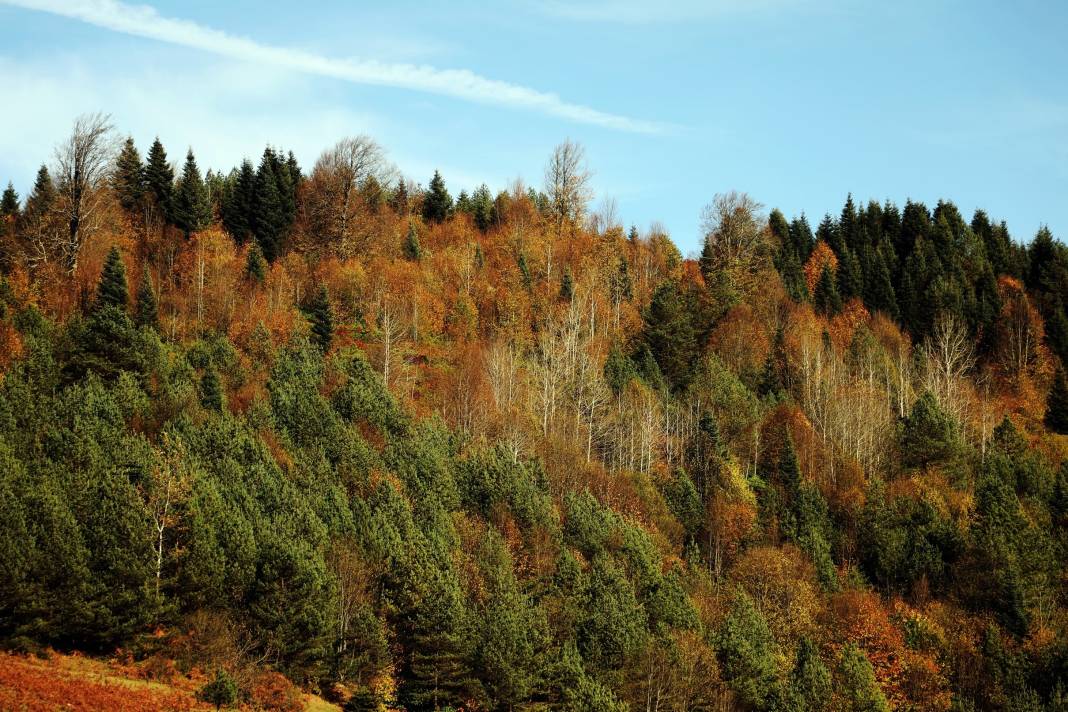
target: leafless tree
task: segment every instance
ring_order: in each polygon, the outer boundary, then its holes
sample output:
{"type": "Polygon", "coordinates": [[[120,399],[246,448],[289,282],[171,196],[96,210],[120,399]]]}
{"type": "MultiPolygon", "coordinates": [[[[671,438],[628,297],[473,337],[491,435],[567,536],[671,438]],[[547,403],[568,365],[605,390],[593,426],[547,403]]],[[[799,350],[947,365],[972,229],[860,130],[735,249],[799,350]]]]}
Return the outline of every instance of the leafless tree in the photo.
{"type": "Polygon", "coordinates": [[[937,317],[932,334],[923,342],[922,351],[926,365],[924,387],[935,395],[941,406],[954,416],[959,422],[963,422],[964,401],[962,397],[962,387],[964,379],[975,363],[974,346],[965,327],[958,318],[949,313],[943,313],[937,317]]]}
{"type": "Polygon", "coordinates": [[[744,297],[756,287],[759,275],[770,263],[770,243],[766,217],[763,212],[763,205],[744,193],[733,191],[714,196],[713,202],[703,209],[701,219],[701,230],[708,248],[705,254],[711,262],[708,267],[725,275],[733,287],[744,297]]]}
{"type": "Polygon", "coordinates": [[[109,115],[97,113],[79,116],[75,121],[70,137],[58,146],[55,153],[59,191],[62,197],[61,206],[67,228],[57,233],[52,256],[61,259],[68,272],[72,274],[76,270],[82,245],[98,227],[103,201],[103,188],[108,180],[116,148],[109,115]]]}
{"type": "Polygon", "coordinates": [[[587,166],[584,147],[568,139],[555,148],[545,169],[545,190],[557,222],[558,231],[562,231],[565,222],[577,220],[582,216],[592,195],[589,183],[592,175],[587,166]]]}

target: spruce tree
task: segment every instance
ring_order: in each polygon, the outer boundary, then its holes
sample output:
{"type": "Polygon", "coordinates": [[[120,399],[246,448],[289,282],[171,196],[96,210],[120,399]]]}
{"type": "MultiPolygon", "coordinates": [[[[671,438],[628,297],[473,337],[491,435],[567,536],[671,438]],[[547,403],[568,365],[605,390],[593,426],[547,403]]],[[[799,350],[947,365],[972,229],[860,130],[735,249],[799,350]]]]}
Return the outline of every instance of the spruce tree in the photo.
{"type": "Polygon", "coordinates": [[[573,299],[574,295],[574,284],[570,269],[565,269],[562,274],[561,278],[559,294],[560,298],[565,301],[570,303],[573,299]]]}
{"type": "Polygon", "coordinates": [[[19,197],[11,182],[9,182],[0,199],[0,217],[8,218],[6,217],[17,218],[19,214],[19,197]]]}
{"type": "Polygon", "coordinates": [[[842,302],[834,277],[829,267],[824,266],[814,290],[813,297],[814,307],[818,313],[828,316],[833,316],[841,312],[842,302]]]}
{"type": "Polygon", "coordinates": [[[411,222],[404,241],[403,249],[405,258],[411,261],[420,261],[422,253],[418,238],[418,234],[415,227],[414,222],[411,222]]]}
{"type": "Polygon", "coordinates": [[[902,440],[902,460],[908,466],[926,468],[933,463],[947,460],[953,456],[957,448],[957,428],[951,416],[943,410],[930,392],[924,392],[915,403],[904,425],[902,440]]]}
{"type": "Polygon", "coordinates": [[[448,216],[452,208],[452,200],[445,186],[444,180],[436,170],[429,184],[429,188],[424,198],[423,209],[423,216],[426,221],[438,223],[443,222],[448,216]]]}
{"type": "Polygon", "coordinates": [[[533,285],[533,279],[524,253],[520,253],[517,259],[517,263],[524,288],[529,291],[533,285]]]}
{"type": "Polygon", "coordinates": [[[872,667],[864,653],[851,642],[842,649],[838,667],[839,686],[838,693],[846,701],[847,709],[857,712],[889,712],[890,708],[876,681],[872,667]]]}
{"type": "Polygon", "coordinates": [[[739,590],[734,596],[730,609],[718,632],[717,645],[723,677],[746,709],[769,709],[780,689],[776,671],[776,648],[775,641],[766,621],[749,596],[739,590]]]}
{"type": "Polygon", "coordinates": [[[217,711],[224,707],[230,707],[238,701],[238,688],[232,677],[223,670],[218,669],[213,680],[204,685],[197,693],[197,697],[202,701],[214,705],[217,711]]]}
{"type": "Polygon", "coordinates": [[[153,288],[152,282],[147,267],[143,274],[138,288],[136,309],[134,322],[138,327],[158,329],[158,305],[153,288]]]}
{"type": "Polygon", "coordinates": [[[1054,380],[1047,397],[1046,404],[1045,425],[1051,430],[1060,434],[1068,434],[1068,384],[1063,369],[1057,368],[1054,380]]]}
{"type": "Polygon", "coordinates": [[[146,170],[139,152],[132,138],[128,137],[124,143],[116,161],[115,171],[112,180],[112,184],[121,205],[127,213],[136,214],[140,212],[146,188],[146,170]]]}
{"type": "Polygon", "coordinates": [[[321,286],[308,308],[308,316],[311,322],[312,341],[324,352],[328,352],[332,342],[334,329],[333,320],[333,314],[326,286],[321,286]]]}
{"type": "Polygon", "coordinates": [[[800,712],[819,712],[827,708],[832,692],[832,683],[830,673],[820,658],[816,645],[806,636],[799,644],[791,677],[791,685],[794,698],[797,702],[800,712]]]}
{"type": "Polygon", "coordinates": [[[232,175],[223,202],[221,213],[224,227],[238,245],[243,245],[251,234],[255,218],[256,190],[256,172],[251,161],[245,159],[238,170],[232,175]]]}
{"type": "Polygon", "coordinates": [[[117,247],[112,247],[106,259],[98,286],[95,307],[100,308],[111,306],[125,310],[128,303],[128,290],[125,272],[125,267],[117,247]]]}
{"type": "Polygon", "coordinates": [[[148,193],[160,215],[167,222],[173,222],[174,172],[168,160],[166,152],[158,136],[149,149],[145,171],[145,183],[148,193]]]}
{"type": "Polygon", "coordinates": [[[56,189],[46,166],[42,165],[36,174],[34,186],[27,200],[20,218],[20,229],[35,235],[39,234],[44,231],[53,215],[57,196],[56,189]]]}
{"type": "Polygon", "coordinates": [[[246,264],[246,277],[259,284],[263,284],[266,274],[267,265],[258,244],[254,242],[249,249],[246,264]]]}
{"type": "Polygon", "coordinates": [[[643,342],[647,345],[661,372],[673,388],[682,389],[688,384],[693,375],[693,365],[698,353],[696,336],[691,319],[691,311],[676,282],[669,280],[657,287],[644,316],[643,342]]]}
{"type": "Polygon", "coordinates": [[[285,211],[279,191],[274,167],[275,157],[273,152],[269,147],[265,151],[256,175],[254,194],[254,221],[252,226],[255,237],[265,259],[272,263],[280,254],[287,221],[285,211]]]}
{"type": "Polygon", "coordinates": [[[184,231],[187,239],[195,232],[202,230],[211,223],[211,206],[207,190],[195,159],[193,152],[189,149],[174,199],[173,219],[176,226],[184,231]]]}

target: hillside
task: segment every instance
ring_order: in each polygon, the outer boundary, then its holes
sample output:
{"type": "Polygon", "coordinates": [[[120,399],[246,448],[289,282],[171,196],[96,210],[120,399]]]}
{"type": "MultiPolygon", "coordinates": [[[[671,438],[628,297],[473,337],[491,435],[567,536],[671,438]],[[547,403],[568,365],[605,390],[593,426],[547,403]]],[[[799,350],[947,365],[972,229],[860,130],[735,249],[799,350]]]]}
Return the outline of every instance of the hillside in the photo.
{"type": "MultiPolygon", "coordinates": [[[[853,202],[814,226],[734,192],[715,195],[702,214],[703,250],[686,259],[661,229],[623,228],[610,207],[594,213],[582,146],[566,141],[550,156],[543,186],[452,194],[437,172],[424,188],[398,174],[379,145],[365,136],[341,140],[308,169],[277,147],[226,172],[202,173],[191,150],[177,168],[158,139],[145,156],[100,116],[82,117],[25,199],[5,191],[0,254],[0,641],[5,648],[0,701],[20,709],[17,675],[55,674],[49,695],[82,695],[64,668],[24,656],[50,649],[175,673],[176,691],[136,688],[192,708],[213,689],[246,708],[286,708],[257,697],[265,679],[285,691],[290,683],[352,710],[1068,710],[1068,383],[1068,249],[1044,228],[1025,244],[980,210],[967,220],[953,204],[853,202]]],[[[151,708],[172,702],[107,701],[116,689],[106,681],[73,708],[151,708]]]]}

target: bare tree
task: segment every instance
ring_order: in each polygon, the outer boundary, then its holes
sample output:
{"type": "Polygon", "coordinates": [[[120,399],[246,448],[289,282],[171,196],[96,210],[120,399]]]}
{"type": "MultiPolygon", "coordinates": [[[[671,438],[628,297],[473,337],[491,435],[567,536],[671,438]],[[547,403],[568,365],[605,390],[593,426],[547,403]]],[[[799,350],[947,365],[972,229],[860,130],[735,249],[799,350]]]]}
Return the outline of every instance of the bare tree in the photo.
{"type": "Polygon", "coordinates": [[[55,154],[61,207],[68,228],[57,233],[52,255],[61,259],[68,272],[72,274],[76,270],[82,245],[98,227],[104,188],[108,180],[116,148],[109,116],[97,113],[79,116],[75,121],[70,137],[57,147],[55,154]]]}
{"type": "Polygon", "coordinates": [[[565,222],[577,220],[582,216],[592,195],[589,182],[592,175],[587,166],[584,147],[568,139],[555,148],[545,169],[545,190],[549,198],[550,204],[557,221],[557,231],[561,231],[565,222]]]}
{"type": "Polygon", "coordinates": [[[351,256],[358,248],[355,232],[355,217],[360,206],[359,191],[372,180],[380,185],[389,184],[395,171],[386,160],[384,151],[377,142],[365,135],[344,138],[321,154],[314,167],[309,180],[306,207],[310,230],[318,239],[345,256],[351,256]]]}
{"type": "Polygon", "coordinates": [[[965,377],[975,364],[974,345],[963,323],[951,313],[943,313],[937,317],[932,334],[923,342],[922,351],[925,361],[925,387],[934,394],[941,406],[954,416],[959,422],[963,422],[963,413],[965,405],[962,388],[965,377]]]}
{"type": "Polygon", "coordinates": [[[714,196],[713,202],[703,209],[701,219],[701,230],[705,240],[706,248],[702,255],[702,269],[722,273],[743,298],[756,287],[759,274],[770,265],[770,242],[766,219],[763,213],[764,206],[744,193],[732,191],[714,196]]]}

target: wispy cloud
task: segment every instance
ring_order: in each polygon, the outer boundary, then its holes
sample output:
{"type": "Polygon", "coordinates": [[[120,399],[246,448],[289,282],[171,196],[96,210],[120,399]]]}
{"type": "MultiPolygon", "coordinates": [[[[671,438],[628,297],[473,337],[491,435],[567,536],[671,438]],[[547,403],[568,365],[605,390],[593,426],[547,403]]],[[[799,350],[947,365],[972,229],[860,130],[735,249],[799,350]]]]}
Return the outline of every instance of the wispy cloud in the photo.
{"type": "Polygon", "coordinates": [[[49,13],[81,21],[114,31],[196,49],[236,59],[359,84],[389,86],[453,97],[470,101],[535,111],[573,121],[627,132],[658,133],[666,129],[663,124],[613,114],[563,100],[558,95],[507,82],[487,78],[467,70],[435,68],[431,66],[333,58],[306,51],[264,44],[182,19],[162,16],[152,6],[132,5],[112,0],[0,0],[0,3],[49,13]]]}
{"type": "Polygon", "coordinates": [[[721,17],[789,9],[800,5],[802,0],[666,0],[654,3],[647,0],[536,0],[538,8],[546,14],[569,20],[592,22],[632,24],[671,23],[713,19],[721,17]]]}

